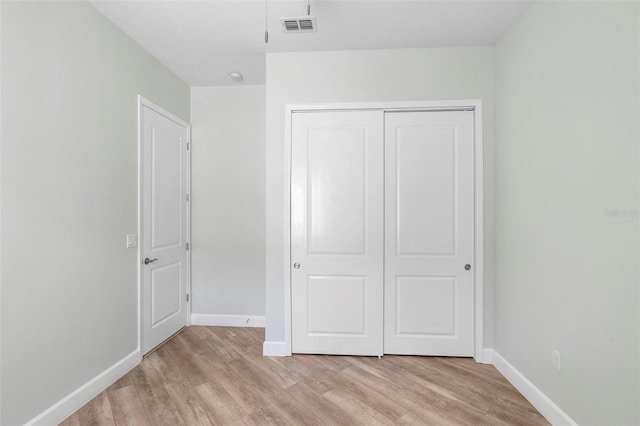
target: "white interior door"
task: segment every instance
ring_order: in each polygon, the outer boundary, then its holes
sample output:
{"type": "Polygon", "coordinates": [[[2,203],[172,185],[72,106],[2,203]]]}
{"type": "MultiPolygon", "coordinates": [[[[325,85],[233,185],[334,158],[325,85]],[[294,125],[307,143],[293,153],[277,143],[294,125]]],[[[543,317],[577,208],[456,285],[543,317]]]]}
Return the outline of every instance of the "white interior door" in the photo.
{"type": "Polygon", "coordinates": [[[142,193],[141,214],[142,304],[142,346],[143,354],[151,350],[187,324],[188,315],[187,292],[188,260],[188,225],[188,150],[189,126],[180,120],[165,113],[161,113],[144,104],[141,108],[141,123],[142,193]]]}
{"type": "Polygon", "coordinates": [[[385,114],[385,312],[384,353],[391,354],[473,356],[473,313],[474,285],[472,269],[474,261],[474,113],[470,111],[449,111],[445,112],[390,112],[385,114]]]}
{"type": "Polygon", "coordinates": [[[292,351],[297,353],[381,355],[383,347],[383,118],[381,111],[346,111],[336,112],[294,113],[292,121],[291,236],[292,351]]]}

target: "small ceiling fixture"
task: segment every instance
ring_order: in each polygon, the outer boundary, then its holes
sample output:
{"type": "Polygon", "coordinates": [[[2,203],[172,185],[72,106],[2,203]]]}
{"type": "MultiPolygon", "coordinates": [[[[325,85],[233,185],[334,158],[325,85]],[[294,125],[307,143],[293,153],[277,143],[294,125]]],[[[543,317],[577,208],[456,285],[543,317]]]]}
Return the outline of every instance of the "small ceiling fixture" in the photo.
{"type": "Polygon", "coordinates": [[[231,72],[229,75],[230,78],[235,82],[239,82],[243,81],[243,76],[241,73],[237,72],[231,72]]]}

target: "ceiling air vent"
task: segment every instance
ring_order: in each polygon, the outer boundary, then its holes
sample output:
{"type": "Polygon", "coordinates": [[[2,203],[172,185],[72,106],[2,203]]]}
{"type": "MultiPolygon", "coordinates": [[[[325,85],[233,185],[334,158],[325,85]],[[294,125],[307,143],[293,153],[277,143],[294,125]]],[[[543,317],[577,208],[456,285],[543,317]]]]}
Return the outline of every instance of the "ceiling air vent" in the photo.
{"type": "Polygon", "coordinates": [[[317,32],[317,28],[315,16],[303,16],[305,17],[293,18],[281,18],[282,28],[285,33],[317,32]]]}

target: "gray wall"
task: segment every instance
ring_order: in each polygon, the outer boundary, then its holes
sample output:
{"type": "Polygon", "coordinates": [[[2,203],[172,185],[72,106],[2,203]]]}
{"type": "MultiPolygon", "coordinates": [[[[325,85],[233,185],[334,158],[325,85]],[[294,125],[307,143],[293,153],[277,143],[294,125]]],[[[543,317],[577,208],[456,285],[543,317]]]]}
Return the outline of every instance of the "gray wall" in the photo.
{"type": "Polygon", "coordinates": [[[137,349],[137,272],[136,249],[125,249],[125,234],[137,232],[137,97],[138,93],[189,121],[189,88],[85,2],[2,2],[2,72],[2,156],[1,160],[2,256],[1,354],[2,424],[13,425],[26,422],[137,349]]]}
{"type": "Polygon", "coordinates": [[[281,342],[285,341],[284,234],[285,120],[285,104],[295,103],[390,101],[454,99],[482,99],[484,104],[485,180],[485,328],[485,345],[492,346],[492,288],[493,182],[493,92],[492,47],[477,47],[471,48],[411,49],[267,54],[266,106],[267,122],[266,175],[266,307],[267,318],[266,341],[281,342]]]}
{"type": "Polygon", "coordinates": [[[192,276],[192,314],[264,316],[264,240],[265,225],[264,221],[265,115],[265,85],[198,87],[191,89],[192,144],[192,276]]]}
{"type": "Polygon", "coordinates": [[[638,299],[639,265],[638,234],[639,151],[639,4],[635,2],[536,2],[495,46],[496,130],[495,159],[495,349],[580,424],[640,424],[638,299]],[[562,371],[552,368],[552,349],[560,350],[562,371]]]}

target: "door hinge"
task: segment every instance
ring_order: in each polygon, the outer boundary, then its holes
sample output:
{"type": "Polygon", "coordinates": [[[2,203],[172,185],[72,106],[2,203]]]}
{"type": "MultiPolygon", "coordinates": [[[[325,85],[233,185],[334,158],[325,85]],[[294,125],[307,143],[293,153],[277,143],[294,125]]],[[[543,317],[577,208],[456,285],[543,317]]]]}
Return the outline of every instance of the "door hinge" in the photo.
{"type": "Polygon", "coordinates": [[[186,196],[186,201],[189,202],[190,200],[190,194],[187,193],[186,196]]]}
{"type": "Polygon", "coordinates": [[[186,249],[188,252],[189,248],[189,243],[186,243],[186,249]]]}
{"type": "Polygon", "coordinates": [[[188,142],[187,141],[186,146],[187,151],[191,150],[190,149],[190,143],[188,142]]]}
{"type": "Polygon", "coordinates": [[[186,302],[189,302],[189,295],[187,292],[186,297],[186,302]]]}

